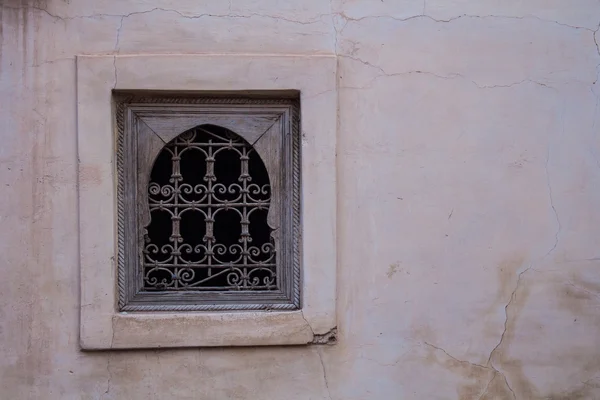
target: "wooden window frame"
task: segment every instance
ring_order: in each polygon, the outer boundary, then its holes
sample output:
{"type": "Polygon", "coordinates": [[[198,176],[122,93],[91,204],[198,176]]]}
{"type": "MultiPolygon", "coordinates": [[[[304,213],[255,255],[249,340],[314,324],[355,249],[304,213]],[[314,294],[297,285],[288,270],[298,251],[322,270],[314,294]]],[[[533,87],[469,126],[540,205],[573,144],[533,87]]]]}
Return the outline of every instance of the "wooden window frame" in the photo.
{"type": "Polygon", "coordinates": [[[289,98],[216,97],[186,96],[167,96],[163,94],[116,92],[115,97],[117,143],[116,147],[118,240],[117,261],[120,311],[203,311],[226,310],[292,310],[300,308],[301,247],[300,228],[300,150],[299,105],[297,99],[289,98]],[[221,126],[239,135],[257,151],[266,167],[271,185],[272,198],[268,217],[277,250],[278,291],[236,291],[202,292],[197,291],[153,292],[143,290],[140,250],[143,246],[143,221],[149,219],[148,212],[147,182],[156,157],[165,145],[187,129],[206,124],[221,126]]]}

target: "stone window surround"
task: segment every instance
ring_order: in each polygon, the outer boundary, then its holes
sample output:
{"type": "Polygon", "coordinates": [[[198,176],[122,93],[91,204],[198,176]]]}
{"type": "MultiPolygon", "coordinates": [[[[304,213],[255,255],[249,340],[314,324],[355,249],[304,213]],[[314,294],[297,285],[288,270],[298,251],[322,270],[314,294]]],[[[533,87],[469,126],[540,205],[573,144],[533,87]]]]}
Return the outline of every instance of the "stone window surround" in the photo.
{"type": "Polygon", "coordinates": [[[330,340],[336,325],[336,143],[337,119],[336,58],[332,55],[169,55],[77,56],[77,114],[80,257],[80,347],[85,350],[181,347],[226,346],[290,345],[317,343],[330,340]],[[251,312],[118,312],[118,298],[116,266],[116,195],[114,113],[112,90],[135,90],[185,92],[255,91],[300,91],[302,142],[302,309],[288,312],[257,311],[251,312]]]}

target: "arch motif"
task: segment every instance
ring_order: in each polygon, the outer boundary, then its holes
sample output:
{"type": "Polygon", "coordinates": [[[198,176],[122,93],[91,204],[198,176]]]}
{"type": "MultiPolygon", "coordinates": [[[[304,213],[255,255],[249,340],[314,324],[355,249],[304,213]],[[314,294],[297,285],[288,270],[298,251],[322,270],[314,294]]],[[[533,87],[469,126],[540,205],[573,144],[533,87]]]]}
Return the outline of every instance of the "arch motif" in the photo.
{"type": "Polygon", "coordinates": [[[251,145],[238,135],[227,129],[213,125],[202,125],[184,132],[164,146],[155,160],[147,187],[148,204],[150,220],[144,228],[144,244],[140,254],[144,291],[239,291],[274,290],[278,289],[275,244],[267,219],[271,201],[271,187],[267,170],[259,155],[251,145]]]}

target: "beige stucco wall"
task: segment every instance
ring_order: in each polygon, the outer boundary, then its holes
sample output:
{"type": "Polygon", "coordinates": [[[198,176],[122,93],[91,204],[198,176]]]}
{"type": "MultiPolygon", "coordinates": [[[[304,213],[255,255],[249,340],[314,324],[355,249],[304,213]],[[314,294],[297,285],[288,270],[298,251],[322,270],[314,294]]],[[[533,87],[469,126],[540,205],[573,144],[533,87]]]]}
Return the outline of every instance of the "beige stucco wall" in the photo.
{"type": "Polygon", "coordinates": [[[599,47],[600,0],[302,0],[200,0],[0,0],[0,133],[0,205],[0,383],[2,399],[496,399],[600,399],[600,168],[598,134],[600,128],[599,47]],[[337,346],[138,351],[85,353],[78,351],[79,314],[75,54],[210,53],[334,54],[338,56],[339,114],[338,151],[338,342],[337,346]]]}

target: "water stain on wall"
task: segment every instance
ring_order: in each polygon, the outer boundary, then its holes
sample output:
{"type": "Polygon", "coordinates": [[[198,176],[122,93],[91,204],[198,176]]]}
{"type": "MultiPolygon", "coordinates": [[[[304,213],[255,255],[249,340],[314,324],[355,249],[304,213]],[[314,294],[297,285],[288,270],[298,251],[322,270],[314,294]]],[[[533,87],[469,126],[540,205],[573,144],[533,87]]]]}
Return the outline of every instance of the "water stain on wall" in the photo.
{"type": "Polygon", "coordinates": [[[510,383],[512,389],[515,393],[519,393],[523,398],[532,399],[537,398],[537,390],[533,384],[527,379],[523,371],[522,362],[509,357],[510,347],[514,340],[515,334],[515,329],[530,295],[531,289],[526,280],[522,276],[519,286],[511,297],[510,304],[506,310],[507,316],[505,330],[500,344],[490,357],[490,362],[500,369],[506,376],[510,383]]]}
{"type": "Polygon", "coordinates": [[[488,309],[488,313],[493,315],[498,312],[498,307],[505,307],[506,318],[503,333],[495,329],[488,329],[485,335],[492,335],[497,338],[500,333],[499,344],[490,355],[490,363],[496,368],[503,372],[504,376],[498,373],[490,383],[484,398],[514,398],[512,392],[524,394],[526,398],[531,399],[535,398],[536,389],[525,377],[520,360],[511,359],[508,353],[515,334],[515,327],[526,304],[530,294],[530,289],[520,272],[523,268],[527,258],[524,253],[520,253],[506,259],[498,265],[497,270],[499,287],[494,300],[488,309]]]}
{"type": "MultiPolygon", "coordinates": [[[[492,379],[484,389],[479,397],[471,397],[471,399],[486,400],[513,400],[514,398],[513,394],[510,390],[501,374],[495,372],[492,379]]],[[[466,398],[463,400],[467,400],[466,398]]]]}
{"type": "Polygon", "coordinates": [[[392,278],[398,271],[399,267],[399,263],[397,261],[396,263],[390,264],[387,274],[388,279],[392,279],[392,278]]]}
{"type": "Polygon", "coordinates": [[[575,400],[594,399],[593,394],[593,387],[584,385],[576,389],[566,392],[558,394],[552,394],[544,398],[547,400],[575,400]]]}
{"type": "MultiPolygon", "coordinates": [[[[598,398],[599,387],[585,380],[595,376],[600,372],[600,357],[597,353],[597,346],[593,346],[583,352],[580,345],[575,347],[572,354],[562,354],[561,359],[565,360],[565,365],[579,365],[579,378],[574,378],[577,383],[571,388],[564,390],[551,392],[535,385],[529,378],[532,374],[524,372],[524,362],[510,355],[510,349],[515,339],[515,332],[525,306],[530,296],[534,278],[523,276],[507,310],[508,315],[504,337],[501,344],[494,353],[491,360],[507,377],[517,398],[530,399],[567,400],[587,399],[598,398]]],[[[554,291],[558,305],[574,318],[572,324],[585,319],[588,324],[597,325],[600,329],[600,319],[597,314],[597,296],[593,290],[597,289],[593,284],[583,285],[577,280],[577,284],[562,281],[556,282],[554,291]]]]}
{"type": "Polygon", "coordinates": [[[437,365],[454,374],[462,378],[467,382],[457,387],[457,393],[460,400],[474,399],[478,397],[483,389],[492,378],[494,371],[489,368],[454,358],[440,349],[435,348],[434,345],[426,344],[426,353],[424,359],[425,365],[437,365]]]}
{"type": "Polygon", "coordinates": [[[488,318],[494,323],[488,323],[484,328],[484,334],[488,337],[498,338],[500,326],[497,322],[498,311],[506,306],[515,288],[518,278],[519,272],[523,267],[527,258],[525,252],[515,252],[514,254],[500,262],[496,268],[497,280],[498,288],[493,299],[487,308],[483,311],[482,318],[486,319],[488,318]]]}

